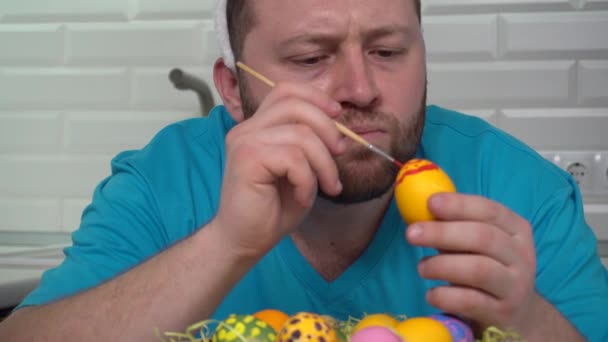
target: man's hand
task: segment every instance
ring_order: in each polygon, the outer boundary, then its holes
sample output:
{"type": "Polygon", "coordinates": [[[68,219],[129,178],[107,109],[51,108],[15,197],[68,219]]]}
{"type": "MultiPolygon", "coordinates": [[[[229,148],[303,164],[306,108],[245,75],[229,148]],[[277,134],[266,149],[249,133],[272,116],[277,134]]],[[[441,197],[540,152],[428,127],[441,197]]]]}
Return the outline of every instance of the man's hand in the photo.
{"type": "Polygon", "coordinates": [[[331,118],[340,115],[341,106],[324,93],[308,85],[296,84],[280,84],[267,95],[255,114],[232,129],[226,139],[226,164],[219,210],[210,227],[217,228],[229,248],[254,257],[261,257],[297,225],[303,219],[315,200],[319,188],[331,195],[339,195],[341,188],[337,168],[333,157],[344,150],[346,143],[331,118]]]}
{"type": "Polygon", "coordinates": [[[421,222],[408,227],[406,235],[411,244],[435,248],[441,252],[437,255],[422,261],[419,265],[419,272],[423,278],[442,280],[451,284],[430,290],[427,296],[428,303],[442,310],[471,319],[483,329],[492,325],[502,328],[512,329],[525,336],[533,324],[530,313],[539,311],[535,308],[541,301],[535,289],[536,256],[531,226],[528,222],[509,209],[495,202],[481,197],[461,194],[438,194],[430,199],[429,208],[438,221],[421,222]]]}

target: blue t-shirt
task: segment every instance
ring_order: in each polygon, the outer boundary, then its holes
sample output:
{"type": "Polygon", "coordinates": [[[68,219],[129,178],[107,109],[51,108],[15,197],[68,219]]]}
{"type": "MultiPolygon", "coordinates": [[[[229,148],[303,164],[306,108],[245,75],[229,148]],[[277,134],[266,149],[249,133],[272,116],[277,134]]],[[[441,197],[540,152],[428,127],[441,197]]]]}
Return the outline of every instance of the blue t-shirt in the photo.
{"type": "MultiPolygon", "coordinates": [[[[96,188],[92,201],[83,214],[80,228],[73,233],[73,245],[65,250],[66,259],[60,266],[45,272],[38,287],[19,306],[44,304],[95,286],[124,272],[188,236],[212,219],[217,210],[225,161],[225,134],[236,124],[223,107],[219,105],[207,117],[187,120],[165,127],[143,150],[122,152],[112,162],[112,174],[96,188]]],[[[429,106],[423,135],[417,155],[435,162],[451,176],[459,192],[484,196],[505,205],[532,223],[537,253],[536,287],[540,294],[552,303],[591,341],[608,341],[606,314],[608,307],[608,273],[598,258],[595,235],[585,222],[580,193],[569,175],[517,140],[479,119],[435,106],[429,106]]],[[[440,282],[420,279],[416,267],[421,258],[437,253],[432,249],[410,246],[404,237],[406,227],[393,201],[386,212],[380,228],[365,252],[336,280],[327,283],[311,266],[299,252],[290,238],[286,237],[273,249],[233,288],[214,314],[214,319],[224,319],[229,313],[252,313],[265,308],[276,308],[291,314],[301,311],[312,311],[344,319],[382,312],[411,317],[427,315],[438,311],[425,302],[425,293],[440,282]]]]}

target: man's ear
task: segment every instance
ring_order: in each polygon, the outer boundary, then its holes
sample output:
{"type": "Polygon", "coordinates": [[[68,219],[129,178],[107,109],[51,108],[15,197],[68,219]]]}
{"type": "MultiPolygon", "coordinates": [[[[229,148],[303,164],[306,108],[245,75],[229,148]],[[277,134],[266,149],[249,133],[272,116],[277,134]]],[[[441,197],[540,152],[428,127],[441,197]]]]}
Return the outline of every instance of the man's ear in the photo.
{"type": "Polygon", "coordinates": [[[226,108],[235,121],[240,122],[244,119],[241,97],[240,96],[238,80],[234,72],[226,66],[222,58],[219,58],[214,65],[214,81],[216,89],[221,97],[226,108]]]}

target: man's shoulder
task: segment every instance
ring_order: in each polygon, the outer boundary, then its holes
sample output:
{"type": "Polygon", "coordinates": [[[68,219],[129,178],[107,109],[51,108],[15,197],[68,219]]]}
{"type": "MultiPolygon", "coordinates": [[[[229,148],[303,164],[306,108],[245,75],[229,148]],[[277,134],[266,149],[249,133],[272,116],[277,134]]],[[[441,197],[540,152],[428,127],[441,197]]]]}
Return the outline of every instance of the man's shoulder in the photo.
{"type": "Polygon", "coordinates": [[[458,111],[435,105],[429,105],[426,111],[425,134],[435,135],[439,132],[444,133],[451,133],[451,138],[454,139],[460,137],[464,139],[479,138],[486,134],[502,134],[503,132],[484,119],[480,117],[458,111]]]}
{"type": "MultiPolygon", "coordinates": [[[[111,162],[111,175],[104,184],[109,182],[114,184],[123,183],[141,190],[128,194],[129,198],[145,197],[154,199],[165,217],[183,208],[184,203],[192,203],[203,200],[211,209],[217,201],[225,164],[225,136],[234,123],[223,107],[217,107],[206,118],[192,118],[173,123],[165,127],[156,134],[147,145],[140,149],[125,151],[117,155],[111,162]],[[188,198],[192,201],[184,200],[188,198]]],[[[208,213],[192,207],[192,217],[205,218],[208,213]]],[[[113,187],[122,194],[124,186],[113,187]]],[[[203,219],[196,219],[197,224],[203,219]]]]}
{"type": "Polygon", "coordinates": [[[443,150],[442,156],[446,151],[450,151],[451,158],[462,157],[469,160],[473,158],[502,157],[506,156],[519,159],[528,159],[545,164],[545,159],[535,150],[524,142],[480,117],[437,106],[428,106],[426,120],[422,141],[422,146],[427,153],[435,154],[443,150]]]}
{"type": "Polygon", "coordinates": [[[111,162],[111,175],[100,184],[99,189],[104,188],[103,200],[123,202],[125,206],[144,208],[141,210],[153,213],[162,226],[171,228],[166,230],[171,242],[175,237],[181,238],[208,220],[218,202],[225,160],[225,136],[235,123],[222,106],[217,106],[207,117],[187,119],[170,124],[162,129],[141,149],[125,151],[117,155],[111,162]],[[196,207],[194,203],[206,203],[196,207]]]}

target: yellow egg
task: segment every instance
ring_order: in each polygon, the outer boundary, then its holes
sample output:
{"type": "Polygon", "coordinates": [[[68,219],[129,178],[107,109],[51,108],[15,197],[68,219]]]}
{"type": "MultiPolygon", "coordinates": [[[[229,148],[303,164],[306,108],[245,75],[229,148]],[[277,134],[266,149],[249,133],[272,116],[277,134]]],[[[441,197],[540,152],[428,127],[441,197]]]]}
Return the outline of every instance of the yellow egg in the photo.
{"type": "Polygon", "coordinates": [[[338,340],[335,330],[325,319],[319,315],[307,312],[300,312],[290,317],[283,325],[277,337],[276,342],[315,342],[319,341],[332,342],[337,342],[338,340]]]}
{"type": "Polygon", "coordinates": [[[420,221],[425,221],[434,220],[433,216],[429,211],[427,203],[431,195],[441,192],[455,192],[456,188],[448,175],[434,163],[428,160],[422,159],[412,159],[403,165],[397,176],[395,190],[395,194],[397,205],[401,214],[405,221],[409,224],[420,221]]]}
{"type": "Polygon", "coordinates": [[[355,326],[353,330],[353,333],[358,331],[364,328],[372,326],[376,326],[392,328],[400,322],[392,316],[387,314],[378,313],[374,314],[367,315],[360,320],[355,326]]]}
{"type": "Polygon", "coordinates": [[[416,317],[404,320],[395,326],[394,329],[405,341],[410,342],[452,342],[452,337],[448,329],[440,322],[434,319],[427,317],[416,317]]]}

